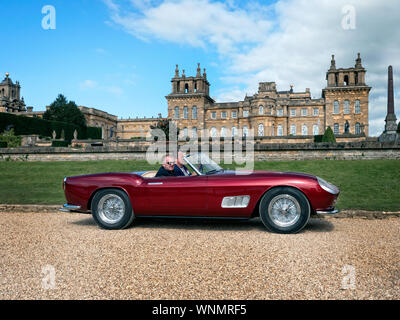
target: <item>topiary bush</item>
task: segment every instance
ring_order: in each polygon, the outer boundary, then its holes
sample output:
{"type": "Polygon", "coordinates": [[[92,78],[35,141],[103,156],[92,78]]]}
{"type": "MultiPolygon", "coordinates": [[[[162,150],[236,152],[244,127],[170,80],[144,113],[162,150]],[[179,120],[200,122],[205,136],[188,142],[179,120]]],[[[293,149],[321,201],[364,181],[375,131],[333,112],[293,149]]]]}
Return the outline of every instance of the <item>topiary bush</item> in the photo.
{"type": "Polygon", "coordinates": [[[334,134],[330,126],[329,125],[325,132],[322,138],[322,142],[336,142],[336,139],[334,134]]]}

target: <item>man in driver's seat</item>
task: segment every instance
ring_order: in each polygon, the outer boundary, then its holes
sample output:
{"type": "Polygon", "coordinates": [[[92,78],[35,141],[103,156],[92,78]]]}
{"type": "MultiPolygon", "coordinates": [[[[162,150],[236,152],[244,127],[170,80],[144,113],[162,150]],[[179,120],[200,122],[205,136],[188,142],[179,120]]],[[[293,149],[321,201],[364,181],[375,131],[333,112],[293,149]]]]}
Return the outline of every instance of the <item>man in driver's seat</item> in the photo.
{"type": "Polygon", "coordinates": [[[163,157],[163,160],[162,165],[159,169],[155,176],[155,177],[170,176],[176,176],[176,174],[174,171],[175,159],[172,155],[168,154],[163,157]]]}

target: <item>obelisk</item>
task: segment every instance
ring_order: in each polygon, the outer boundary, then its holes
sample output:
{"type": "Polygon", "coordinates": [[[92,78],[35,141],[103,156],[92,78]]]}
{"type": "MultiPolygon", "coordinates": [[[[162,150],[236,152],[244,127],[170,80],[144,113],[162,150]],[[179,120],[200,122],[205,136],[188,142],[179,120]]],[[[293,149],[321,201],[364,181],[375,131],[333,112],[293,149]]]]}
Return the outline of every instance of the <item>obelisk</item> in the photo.
{"type": "Polygon", "coordinates": [[[393,73],[392,66],[388,66],[388,85],[387,108],[387,115],[385,119],[386,124],[385,125],[385,129],[379,138],[379,141],[394,141],[398,139],[398,134],[396,133],[397,129],[396,118],[394,111],[394,94],[393,77],[393,73]]]}

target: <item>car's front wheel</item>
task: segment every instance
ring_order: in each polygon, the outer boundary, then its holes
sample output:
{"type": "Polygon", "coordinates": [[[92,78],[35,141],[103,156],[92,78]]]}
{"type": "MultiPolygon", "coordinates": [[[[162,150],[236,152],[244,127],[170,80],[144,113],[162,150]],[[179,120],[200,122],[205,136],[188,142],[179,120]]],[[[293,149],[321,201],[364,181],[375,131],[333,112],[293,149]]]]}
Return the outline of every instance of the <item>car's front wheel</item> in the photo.
{"type": "Polygon", "coordinates": [[[259,208],[260,212],[260,218],[267,229],[273,232],[280,233],[296,233],[303,229],[308,222],[311,210],[308,200],[303,193],[296,189],[288,187],[281,187],[270,190],[262,197],[259,208]]]}
{"type": "Polygon", "coordinates": [[[134,214],[130,200],[126,193],[124,191],[117,189],[104,189],[97,192],[94,196],[91,204],[92,214],[95,221],[99,226],[105,229],[123,229],[129,226],[133,222],[134,214]]]}

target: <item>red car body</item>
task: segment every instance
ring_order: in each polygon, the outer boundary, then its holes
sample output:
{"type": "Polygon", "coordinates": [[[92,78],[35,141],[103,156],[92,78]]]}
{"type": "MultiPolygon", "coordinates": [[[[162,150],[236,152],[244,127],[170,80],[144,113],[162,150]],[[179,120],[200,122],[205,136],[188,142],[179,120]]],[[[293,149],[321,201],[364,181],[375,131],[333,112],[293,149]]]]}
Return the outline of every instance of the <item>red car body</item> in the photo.
{"type": "Polygon", "coordinates": [[[81,211],[91,211],[91,203],[94,195],[99,191],[105,189],[119,189],[126,193],[130,200],[135,217],[161,216],[192,217],[250,218],[258,215],[258,206],[263,195],[273,188],[282,187],[288,187],[296,189],[302,192],[308,200],[312,214],[319,213],[338,213],[334,208],[339,192],[332,193],[323,189],[315,176],[306,174],[286,172],[269,172],[255,171],[249,174],[237,174],[227,171],[215,174],[171,177],[156,177],[150,178],[142,177],[140,173],[107,173],[78,176],[65,178],[63,186],[67,203],[64,207],[81,211]],[[245,208],[225,208],[220,205],[224,197],[236,196],[247,195],[251,198],[245,208]]]}

